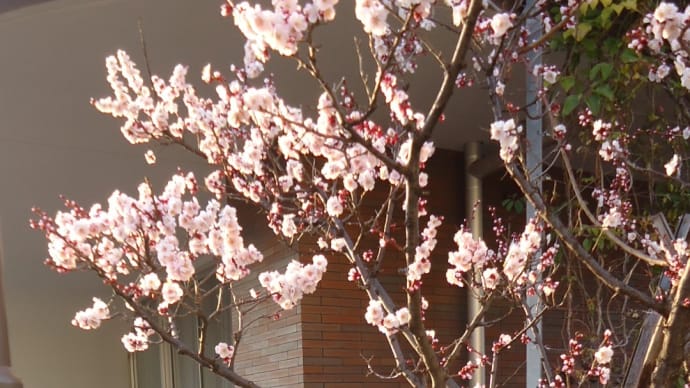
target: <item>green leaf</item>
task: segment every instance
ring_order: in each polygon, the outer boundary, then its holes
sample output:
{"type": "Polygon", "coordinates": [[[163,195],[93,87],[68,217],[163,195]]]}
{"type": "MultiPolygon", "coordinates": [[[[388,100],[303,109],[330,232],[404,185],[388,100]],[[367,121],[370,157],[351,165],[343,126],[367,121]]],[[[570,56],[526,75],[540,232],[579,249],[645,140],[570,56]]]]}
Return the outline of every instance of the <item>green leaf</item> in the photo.
{"type": "Polygon", "coordinates": [[[582,96],[581,94],[576,94],[578,95],[571,95],[566,98],[563,105],[562,112],[563,115],[568,115],[578,106],[582,96]]]}
{"type": "Polygon", "coordinates": [[[626,48],[621,54],[621,60],[625,63],[632,63],[636,62],[640,59],[639,58],[638,54],[634,51],[628,48],[626,48]]]}
{"type": "Polygon", "coordinates": [[[617,51],[618,48],[622,45],[620,40],[616,38],[617,39],[611,38],[610,37],[605,39],[602,45],[604,52],[608,52],[617,51]]]}
{"type": "Polygon", "coordinates": [[[575,26],[575,38],[578,42],[582,41],[585,37],[592,29],[592,28],[591,24],[583,22],[582,22],[575,26]]]}
{"type": "Polygon", "coordinates": [[[607,80],[611,74],[613,70],[613,66],[609,63],[598,63],[591,68],[589,74],[589,79],[594,80],[599,73],[603,81],[607,80]]]}
{"type": "Polygon", "coordinates": [[[592,239],[588,238],[584,240],[582,244],[584,249],[587,251],[590,251],[593,245],[593,243],[592,239]]]}
{"type": "Polygon", "coordinates": [[[612,14],[615,10],[611,7],[608,7],[603,9],[598,18],[599,25],[604,28],[607,29],[611,26],[612,22],[612,14]]]}
{"type": "Polygon", "coordinates": [[[626,9],[634,11],[637,11],[637,0],[626,0],[621,3],[626,9]]]}
{"type": "Polygon", "coordinates": [[[590,6],[589,2],[584,2],[580,5],[579,10],[579,12],[583,14],[585,14],[590,6]]]}
{"type": "Polygon", "coordinates": [[[575,77],[571,75],[571,76],[562,77],[560,78],[560,82],[561,86],[565,92],[568,92],[575,84],[575,77]]]}
{"type": "Polygon", "coordinates": [[[588,107],[592,112],[595,115],[599,114],[601,107],[601,99],[598,95],[594,94],[593,94],[586,97],[586,103],[588,107]]]}
{"type": "Polygon", "coordinates": [[[606,98],[610,101],[612,101],[616,98],[613,91],[608,84],[603,84],[605,85],[601,85],[594,89],[594,92],[606,98]]]}
{"type": "Polygon", "coordinates": [[[589,78],[590,80],[594,80],[599,72],[600,72],[600,65],[602,64],[596,64],[590,69],[589,74],[589,78]]]}
{"type": "Polygon", "coordinates": [[[602,80],[606,81],[609,77],[613,71],[613,65],[609,63],[601,63],[601,76],[602,80]]]}
{"type": "Polygon", "coordinates": [[[523,213],[524,209],[524,203],[520,200],[516,200],[514,204],[514,206],[516,213],[521,214],[523,213]]]}
{"type": "Polygon", "coordinates": [[[601,0],[601,4],[605,7],[608,7],[610,4],[611,6],[612,0],[601,0]]]}

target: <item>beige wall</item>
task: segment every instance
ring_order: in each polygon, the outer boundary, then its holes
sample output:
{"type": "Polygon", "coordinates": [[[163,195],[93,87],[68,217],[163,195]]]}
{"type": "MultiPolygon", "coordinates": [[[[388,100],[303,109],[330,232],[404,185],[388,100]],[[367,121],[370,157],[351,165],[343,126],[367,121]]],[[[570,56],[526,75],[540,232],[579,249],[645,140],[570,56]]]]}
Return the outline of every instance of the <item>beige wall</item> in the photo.
{"type": "Polygon", "coordinates": [[[103,96],[106,92],[104,57],[119,48],[126,48],[136,58],[140,58],[137,17],[144,19],[153,69],[163,74],[168,73],[176,61],[191,62],[190,77],[197,79],[202,65],[209,60],[227,64],[229,48],[219,40],[214,48],[200,42],[200,36],[218,36],[230,28],[217,14],[217,1],[64,0],[0,14],[0,183],[0,211],[5,253],[5,279],[13,369],[28,388],[56,387],[65,388],[125,388],[129,383],[127,355],[118,339],[128,329],[117,322],[107,322],[96,332],[84,332],[69,325],[74,312],[89,305],[93,295],[104,295],[104,287],[90,277],[77,274],[57,275],[41,264],[48,250],[41,235],[28,229],[31,206],[38,205],[53,214],[59,206],[58,194],[63,194],[89,205],[95,201],[104,202],[115,187],[135,193],[137,183],[147,176],[158,182],[173,173],[181,158],[178,152],[159,155],[162,165],[152,169],[145,165],[143,155],[145,149],[128,146],[119,134],[117,122],[99,114],[89,105],[89,98],[103,96]]]}
{"type": "MultiPolygon", "coordinates": [[[[118,388],[127,387],[127,358],[118,341],[125,329],[111,323],[95,333],[84,333],[72,327],[69,322],[75,311],[88,305],[92,296],[104,290],[98,283],[83,276],[58,276],[41,265],[46,252],[44,239],[27,227],[31,206],[38,205],[52,213],[59,207],[58,194],[64,194],[85,204],[104,200],[116,187],[134,193],[137,182],[147,176],[158,182],[172,173],[183,157],[176,151],[158,155],[161,165],[153,169],[144,164],[142,155],[145,149],[128,146],[119,134],[117,122],[99,114],[88,105],[89,98],[103,96],[106,92],[104,57],[119,48],[126,48],[135,60],[142,64],[137,22],[142,19],[153,72],[167,76],[175,63],[190,63],[190,79],[197,79],[203,65],[209,61],[226,70],[230,63],[241,63],[242,41],[234,30],[231,20],[223,20],[218,14],[219,0],[55,0],[35,6],[0,14],[0,219],[2,224],[5,256],[5,281],[14,369],[28,387],[118,388]]],[[[343,33],[344,22],[325,28],[326,40],[338,35],[342,41],[322,50],[320,57],[333,84],[344,74],[342,66],[356,70],[355,50],[344,51],[344,47],[351,47],[352,34],[343,33]]],[[[459,144],[468,137],[477,137],[479,132],[466,121],[469,116],[475,123],[480,98],[452,107],[443,144],[459,144]],[[466,130],[457,132],[447,131],[461,127],[466,130]]],[[[279,89],[290,97],[299,97],[293,104],[311,106],[319,94],[304,87],[314,82],[293,74],[286,82],[278,82],[279,89]]],[[[413,90],[421,107],[432,103],[433,89],[413,90]]],[[[352,16],[352,8],[341,6],[344,17],[352,16]]],[[[295,65],[285,68],[292,73],[295,65]]]]}

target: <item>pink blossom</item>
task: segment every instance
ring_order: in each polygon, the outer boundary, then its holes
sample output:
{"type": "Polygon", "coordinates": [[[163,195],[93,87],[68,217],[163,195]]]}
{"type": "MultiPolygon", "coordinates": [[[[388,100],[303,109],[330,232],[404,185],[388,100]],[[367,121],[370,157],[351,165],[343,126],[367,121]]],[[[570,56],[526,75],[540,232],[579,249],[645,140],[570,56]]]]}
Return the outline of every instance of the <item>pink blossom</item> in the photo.
{"type": "Polygon", "coordinates": [[[485,270],[482,275],[482,282],[485,288],[489,290],[494,290],[500,281],[500,274],[496,268],[491,267],[485,270]]]}
{"type": "Polygon", "coordinates": [[[161,283],[159,278],[157,274],[153,273],[149,273],[142,277],[139,282],[139,286],[144,293],[149,293],[157,290],[161,287],[161,283]]]}
{"type": "Polygon", "coordinates": [[[340,216],[343,212],[343,207],[341,203],[339,198],[335,196],[333,196],[328,199],[326,206],[328,214],[332,217],[336,217],[340,216]]]}
{"type": "Polygon", "coordinates": [[[500,148],[500,156],[503,161],[507,163],[511,162],[515,155],[519,146],[518,141],[518,135],[522,130],[522,126],[516,127],[513,118],[506,121],[497,121],[491,124],[490,130],[491,134],[491,139],[499,142],[500,148]]]}
{"type": "Polygon", "coordinates": [[[606,364],[610,363],[613,353],[611,346],[601,346],[595,353],[595,358],[598,364],[606,364]]]}
{"type": "Polygon", "coordinates": [[[680,166],[679,168],[680,162],[679,156],[678,154],[674,154],[670,161],[665,164],[664,166],[666,173],[666,175],[671,176],[672,176],[676,175],[680,173],[680,166]]]}
{"type": "Polygon", "coordinates": [[[121,342],[122,342],[126,350],[131,353],[134,352],[144,351],[148,349],[149,345],[149,337],[142,333],[127,333],[121,338],[121,342]]]}
{"type": "Polygon", "coordinates": [[[93,306],[81,311],[77,312],[72,322],[73,325],[85,330],[90,330],[98,328],[103,320],[110,319],[110,312],[107,304],[100,299],[93,297],[93,306]]]}
{"type": "Polygon", "coordinates": [[[491,27],[494,33],[494,37],[499,38],[505,34],[513,25],[510,14],[506,13],[496,13],[491,20],[491,27]]]}
{"type": "Polygon", "coordinates": [[[224,342],[219,342],[214,349],[215,353],[221,358],[226,365],[230,365],[234,354],[234,347],[224,342]]]}
{"type": "Polygon", "coordinates": [[[177,282],[171,281],[167,281],[163,284],[162,291],[162,297],[165,303],[169,304],[173,304],[178,302],[184,294],[182,289],[177,282]]]}

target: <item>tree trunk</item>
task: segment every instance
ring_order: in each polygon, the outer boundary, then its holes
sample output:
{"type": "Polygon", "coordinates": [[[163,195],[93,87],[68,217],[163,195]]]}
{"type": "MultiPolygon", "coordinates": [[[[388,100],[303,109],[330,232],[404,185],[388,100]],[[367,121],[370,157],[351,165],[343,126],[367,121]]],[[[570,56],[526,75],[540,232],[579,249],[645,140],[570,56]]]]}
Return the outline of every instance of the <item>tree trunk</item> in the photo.
{"type": "Polygon", "coordinates": [[[685,350],[686,336],[690,330],[690,308],[684,306],[686,298],[690,298],[690,266],[686,265],[678,284],[671,310],[667,318],[663,323],[663,340],[654,370],[652,374],[652,387],[662,388],[675,386],[680,376],[685,358],[685,350]]]}

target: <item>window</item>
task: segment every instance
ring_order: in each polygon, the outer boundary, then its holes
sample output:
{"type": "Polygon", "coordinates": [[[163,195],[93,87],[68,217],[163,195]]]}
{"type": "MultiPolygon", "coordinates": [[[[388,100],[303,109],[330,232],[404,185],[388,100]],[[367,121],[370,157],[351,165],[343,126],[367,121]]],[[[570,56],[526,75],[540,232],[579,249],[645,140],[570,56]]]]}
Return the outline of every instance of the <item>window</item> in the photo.
{"type": "MultiPolygon", "coordinates": [[[[131,388],[228,388],[233,387],[231,383],[217,376],[188,357],[177,354],[170,344],[165,343],[157,345],[153,343],[147,351],[130,354],[130,364],[131,388]]],[[[206,333],[206,345],[205,354],[210,357],[214,357],[214,346],[221,341],[230,342],[232,334],[231,317],[231,312],[226,310],[216,316],[214,320],[209,323],[206,333]]],[[[179,336],[183,342],[198,349],[200,323],[196,317],[189,315],[175,321],[179,336]]],[[[205,298],[203,305],[203,311],[208,314],[216,309],[216,298],[205,298]]],[[[229,292],[224,291],[223,298],[230,298],[229,292]]]]}

